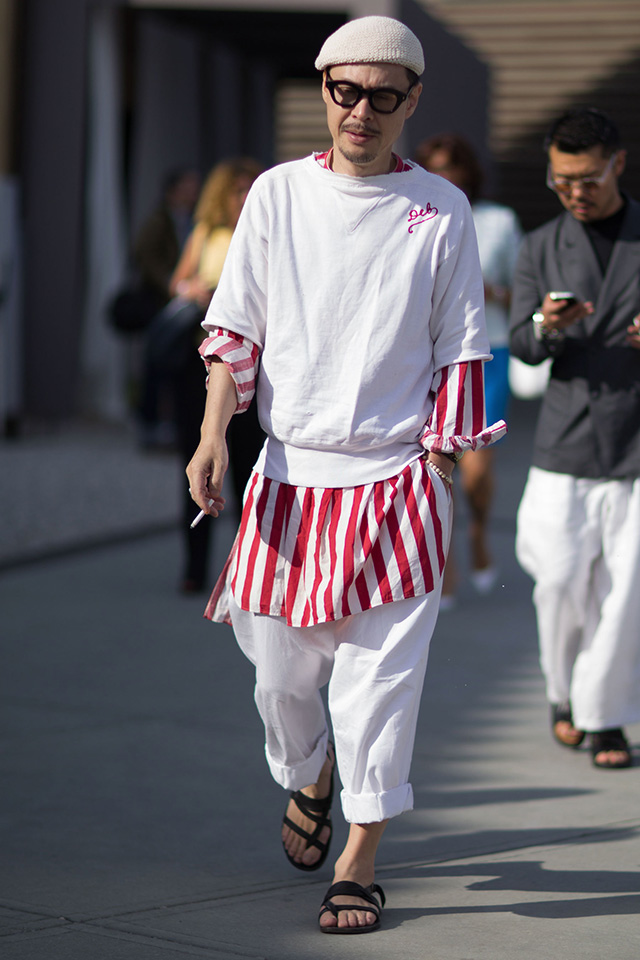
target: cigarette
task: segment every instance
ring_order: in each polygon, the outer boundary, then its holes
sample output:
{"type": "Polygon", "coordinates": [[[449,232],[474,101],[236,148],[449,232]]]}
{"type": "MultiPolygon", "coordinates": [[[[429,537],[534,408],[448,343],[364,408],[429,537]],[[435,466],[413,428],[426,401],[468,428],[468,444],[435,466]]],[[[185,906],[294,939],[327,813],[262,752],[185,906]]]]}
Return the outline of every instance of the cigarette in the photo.
{"type": "MultiPolygon", "coordinates": [[[[207,515],[204,509],[201,509],[194,519],[190,525],[190,529],[194,528],[199,524],[203,517],[207,515]]],[[[211,507],[215,501],[213,499],[209,499],[206,506],[211,507]]]]}

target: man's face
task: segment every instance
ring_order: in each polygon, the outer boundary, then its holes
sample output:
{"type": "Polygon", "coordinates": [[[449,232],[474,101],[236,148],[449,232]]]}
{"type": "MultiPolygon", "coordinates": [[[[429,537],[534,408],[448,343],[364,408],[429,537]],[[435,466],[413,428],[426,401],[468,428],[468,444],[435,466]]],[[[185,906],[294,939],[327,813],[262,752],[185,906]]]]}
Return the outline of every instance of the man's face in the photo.
{"type": "Polygon", "coordinates": [[[626,156],[625,151],[618,151],[614,158],[605,155],[602,146],[598,145],[578,154],[563,153],[553,144],[549,150],[549,176],[551,180],[561,179],[562,185],[555,188],[560,201],[576,220],[583,223],[605,219],[618,211],[622,205],[623,201],[618,188],[618,178],[624,169],[626,156]],[[582,181],[604,176],[603,182],[598,185],[582,181]]]}
{"type": "MultiPolygon", "coordinates": [[[[323,81],[322,95],[327,109],[327,121],[334,145],[333,166],[334,171],[355,176],[370,176],[389,173],[392,167],[392,148],[402,131],[405,121],[415,110],[422,87],[419,83],[412,89],[408,97],[394,113],[384,114],[374,111],[365,96],[353,107],[340,106],[333,101],[326,85],[326,72],[323,81]]],[[[331,67],[329,72],[331,80],[347,81],[360,86],[368,90],[383,87],[406,93],[410,86],[407,72],[402,66],[382,64],[354,64],[331,67]]]]}

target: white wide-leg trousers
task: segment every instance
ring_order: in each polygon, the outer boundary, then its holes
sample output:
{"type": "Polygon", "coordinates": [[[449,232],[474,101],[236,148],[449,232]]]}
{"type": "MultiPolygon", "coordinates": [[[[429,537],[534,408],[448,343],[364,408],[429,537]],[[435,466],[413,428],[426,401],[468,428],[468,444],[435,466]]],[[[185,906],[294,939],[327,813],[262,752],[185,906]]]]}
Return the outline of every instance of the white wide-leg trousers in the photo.
{"type": "Polygon", "coordinates": [[[588,480],[535,468],[531,468],[518,513],[516,551],[520,564],[536,581],[533,596],[537,617],[542,668],[546,681],[548,699],[552,703],[571,702],[574,724],[580,729],[591,731],[617,727],[640,720],[640,480],[588,480]]]}
{"type": "Polygon", "coordinates": [[[284,789],[297,790],[316,782],[326,756],[329,729],[320,690],[328,682],[328,700],[339,773],[343,786],[341,798],[345,820],[357,823],[379,822],[413,808],[413,793],[408,779],[429,647],[438,611],[441,584],[429,595],[389,603],[336,621],[301,628],[288,626],[283,619],[243,611],[231,600],[231,617],[238,644],[256,668],[255,700],[266,730],[266,756],[273,777],[284,789]]]}

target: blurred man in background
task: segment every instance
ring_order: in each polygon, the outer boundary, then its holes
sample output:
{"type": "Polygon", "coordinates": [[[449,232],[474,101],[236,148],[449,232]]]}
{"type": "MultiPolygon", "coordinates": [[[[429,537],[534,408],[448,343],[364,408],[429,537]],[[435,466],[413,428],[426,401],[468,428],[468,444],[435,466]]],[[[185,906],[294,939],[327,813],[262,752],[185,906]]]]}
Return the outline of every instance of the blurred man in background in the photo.
{"type": "Polygon", "coordinates": [[[620,191],[619,182],[626,160],[614,122],[596,109],[580,109],[565,114],[554,123],[545,142],[548,155],[547,185],[555,191],[565,212],[526,237],[515,275],[511,316],[511,351],[530,365],[553,357],[551,377],[540,411],[532,465],[518,515],[517,554],[522,567],[533,577],[542,666],[552,713],[552,732],[558,743],[576,749],[589,733],[593,764],[606,770],[629,767],[632,757],[623,726],[640,720],[640,359],[640,204],[620,191]]]}

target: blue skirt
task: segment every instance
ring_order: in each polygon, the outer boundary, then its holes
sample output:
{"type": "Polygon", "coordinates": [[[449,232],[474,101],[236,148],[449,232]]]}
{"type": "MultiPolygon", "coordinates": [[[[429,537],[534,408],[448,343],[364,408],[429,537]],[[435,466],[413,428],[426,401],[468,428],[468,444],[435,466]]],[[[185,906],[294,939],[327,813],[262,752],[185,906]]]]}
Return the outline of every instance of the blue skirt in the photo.
{"type": "Polygon", "coordinates": [[[490,425],[501,419],[505,419],[509,395],[508,371],[509,361],[509,353],[508,346],[492,349],[493,359],[484,365],[485,395],[487,424],[490,425]]]}

